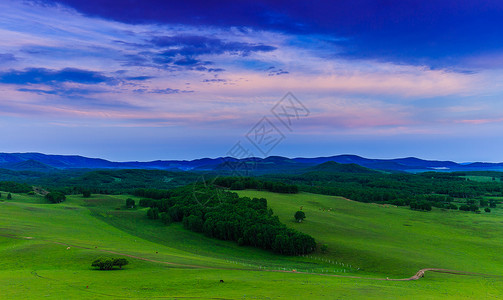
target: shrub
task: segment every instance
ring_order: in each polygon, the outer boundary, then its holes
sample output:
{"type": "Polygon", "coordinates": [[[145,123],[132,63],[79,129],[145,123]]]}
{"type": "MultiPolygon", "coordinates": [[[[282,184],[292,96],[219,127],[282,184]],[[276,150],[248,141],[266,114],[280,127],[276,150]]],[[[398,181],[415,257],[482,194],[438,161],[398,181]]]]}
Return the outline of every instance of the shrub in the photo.
{"type": "Polygon", "coordinates": [[[124,258],[110,258],[100,257],[92,262],[92,267],[96,267],[100,269],[101,270],[112,270],[114,266],[118,266],[121,270],[123,266],[129,264],[128,260],[124,258]]]}

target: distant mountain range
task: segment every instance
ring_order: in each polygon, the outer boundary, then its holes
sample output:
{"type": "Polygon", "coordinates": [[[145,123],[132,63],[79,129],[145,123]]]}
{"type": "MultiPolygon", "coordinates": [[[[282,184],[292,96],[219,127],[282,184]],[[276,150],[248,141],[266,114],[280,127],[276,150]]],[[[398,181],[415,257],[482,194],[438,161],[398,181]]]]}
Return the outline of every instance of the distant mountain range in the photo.
{"type": "Polygon", "coordinates": [[[327,157],[305,158],[289,158],[278,156],[272,156],[264,158],[255,158],[237,159],[229,157],[223,158],[206,158],[191,160],[159,160],[147,162],[132,161],[128,162],[115,162],[102,159],[71,155],[50,155],[39,153],[0,153],[0,168],[18,171],[30,171],[49,172],[60,169],[145,169],[211,171],[236,170],[249,170],[254,173],[260,174],[278,172],[291,172],[328,171],[341,170],[338,172],[369,172],[369,169],[396,172],[453,171],[503,171],[503,163],[487,163],[479,162],[462,164],[450,161],[425,160],[413,157],[392,159],[371,159],[353,155],[340,155],[327,157]],[[338,164],[349,165],[344,167],[338,164]]]}

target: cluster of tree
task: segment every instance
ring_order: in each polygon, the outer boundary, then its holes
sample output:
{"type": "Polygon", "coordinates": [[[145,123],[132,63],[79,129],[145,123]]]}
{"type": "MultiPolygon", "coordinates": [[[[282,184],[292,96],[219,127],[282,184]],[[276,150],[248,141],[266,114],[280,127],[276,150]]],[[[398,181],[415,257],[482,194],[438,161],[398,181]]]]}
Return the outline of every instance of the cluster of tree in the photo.
{"type": "Polygon", "coordinates": [[[219,177],[214,180],[215,185],[228,188],[232,190],[238,190],[251,189],[264,190],[272,192],[283,193],[298,193],[299,189],[297,185],[287,184],[282,182],[274,181],[268,181],[260,180],[256,178],[248,177],[219,177]]]}
{"type": "Polygon", "coordinates": [[[167,198],[171,195],[169,190],[155,189],[150,189],[140,188],[135,190],[134,189],[133,195],[140,197],[150,198],[153,199],[158,199],[156,200],[167,198]]]}
{"type": "Polygon", "coordinates": [[[125,205],[127,209],[131,209],[136,207],[136,204],[134,200],[130,198],[128,198],[127,200],[126,198],[126,203],[125,205]]]}
{"type": "Polygon", "coordinates": [[[459,210],[466,211],[474,211],[472,212],[480,211],[478,206],[474,204],[464,204],[466,205],[461,205],[459,208],[459,210]]]}
{"type": "Polygon", "coordinates": [[[453,210],[457,210],[458,208],[458,206],[457,205],[452,203],[447,203],[449,204],[446,204],[444,208],[453,210]]]}
{"type": "Polygon", "coordinates": [[[273,215],[272,210],[267,208],[267,200],[263,198],[256,198],[240,197],[235,193],[220,190],[219,188],[200,185],[195,187],[189,186],[172,190],[170,198],[159,200],[154,200],[149,203],[150,208],[147,212],[147,217],[151,219],[161,219],[164,223],[177,222],[182,222],[185,228],[193,231],[202,233],[206,236],[223,240],[235,241],[240,245],[247,245],[273,251],[285,255],[299,255],[309,253],[315,250],[316,246],[315,239],[306,234],[288,228],[280,222],[277,216],[273,215]],[[202,192],[195,199],[194,190],[200,188],[202,192]]]}
{"type": "Polygon", "coordinates": [[[419,202],[414,201],[410,203],[410,208],[414,210],[430,211],[432,210],[432,206],[430,202],[424,200],[419,202]]]}
{"type": "Polygon", "coordinates": [[[425,201],[437,203],[449,203],[453,201],[454,201],[454,197],[448,195],[442,194],[425,194],[421,195],[417,195],[414,197],[416,201],[425,201]]]}
{"type": "Polygon", "coordinates": [[[127,259],[119,257],[120,258],[114,258],[100,257],[92,262],[92,267],[96,267],[100,269],[101,270],[112,270],[114,266],[118,266],[121,270],[123,265],[127,265],[130,263],[127,259]]]}
{"type": "Polygon", "coordinates": [[[160,210],[165,211],[169,208],[168,207],[172,206],[172,201],[170,201],[170,198],[162,199],[157,200],[144,198],[145,199],[140,199],[139,204],[140,207],[148,207],[162,209],[160,210]]]}
{"type": "MultiPolygon", "coordinates": [[[[6,200],[11,200],[12,198],[12,194],[10,193],[8,193],[6,198],[8,199],[6,200]]],[[[2,195],[0,192],[0,197],[1,199],[2,195]]]]}
{"type": "Polygon", "coordinates": [[[66,197],[63,193],[59,192],[49,192],[51,193],[46,194],[45,198],[52,203],[60,203],[66,200],[66,197]]]}
{"type": "MultiPolygon", "coordinates": [[[[489,200],[485,199],[480,199],[478,200],[478,204],[477,206],[477,201],[474,199],[467,199],[465,204],[464,204],[460,206],[459,207],[459,210],[466,211],[472,211],[478,213],[480,213],[482,208],[485,207],[484,210],[486,212],[491,212],[490,206],[492,208],[496,207],[496,200],[492,199],[489,200]]],[[[458,208],[455,204],[449,204],[457,207],[454,209],[458,208]]]]}
{"type": "Polygon", "coordinates": [[[0,178],[11,183],[6,184],[0,183],[0,190],[16,193],[23,193],[31,190],[31,185],[41,186],[47,189],[57,189],[67,195],[83,194],[84,191],[88,191],[93,194],[119,194],[132,193],[135,189],[144,188],[167,189],[186,185],[196,180],[200,175],[192,172],[178,171],[150,170],[132,169],[110,170],[70,169],[66,170],[54,170],[50,172],[22,171],[15,171],[0,169],[0,178]]]}
{"type": "Polygon", "coordinates": [[[156,207],[152,207],[147,210],[147,215],[148,219],[152,219],[153,220],[159,219],[159,209],[156,207]]]}
{"type": "Polygon", "coordinates": [[[497,201],[493,199],[488,199],[490,200],[484,199],[480,199],[479,202],[479,206],[481,207],[485,207],[496,208],[497,201]]]}
{"type": "Polygon", "coordinates": [[[101,191],[106,191],[109,193],[129,193],[139,188],[148,189],[165,189],[182,186],[194,181],[198,178],[197,174],[191,172],[155,170],[133,169],[124,169],[122,170],[104,170],[92,171],[85,173],[80,176],[67,181],[70,185],[79,186],[86,189],[90,189],[94,193],[101,191]]]}

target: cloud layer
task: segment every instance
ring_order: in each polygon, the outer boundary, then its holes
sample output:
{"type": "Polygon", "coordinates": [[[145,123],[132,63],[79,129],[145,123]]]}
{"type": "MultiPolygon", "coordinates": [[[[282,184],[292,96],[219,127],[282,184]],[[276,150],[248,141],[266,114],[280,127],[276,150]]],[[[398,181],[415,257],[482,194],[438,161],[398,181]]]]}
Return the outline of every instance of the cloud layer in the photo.
{"type": "Polygon", "coordinates": [[[454,135],[467,130],[465,126],[500,126],[503,119],[498,113],[503,108],[500,100],[503,90],[499,50],[503,45],[503,37],[494,35],[502,23],[500,3],[488,1],[485,6],[447,1],[437,4],[431,1],[401,1],[392,6],[366,1],[357,4],[327,1],[312,5],[279,1],[224,1],[214,8],[197,1],[166,2],[162,1],[26,1],[22,2],[8,0],[0,3],[0,93],[0,117],[13,118],[9,124],[45,124],[52,127],[107,126],[122,128],[177,128],[188,136],[201,134],[207,130],[245,132],[263,116],[288,92],[294,93],[312,113],[297,130],[299,136],[324,134],[360,134],[384,136],[413,133],[454,135]],[[451,14],[451,7],[463,15],[451,14]]]}

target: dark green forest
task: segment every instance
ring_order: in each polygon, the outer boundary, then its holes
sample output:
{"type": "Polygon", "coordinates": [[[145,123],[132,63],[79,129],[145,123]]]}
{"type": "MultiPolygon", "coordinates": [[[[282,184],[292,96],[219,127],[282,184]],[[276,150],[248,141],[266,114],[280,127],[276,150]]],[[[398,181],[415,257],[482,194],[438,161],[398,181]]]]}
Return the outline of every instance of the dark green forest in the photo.
{"type": "MultiPolygon", "coordinates": [[[[142,199],[139,206],[150,207],[147,213],[148,219],[159,219],[166,224],[173,222],[182,222],[184,227],[190,230],[202,233],[209,237],[237,242],[240,246],[251,246],[273,251],[280,254],[289,255],[300,255],[310,253],[316,249],[316,242],[311,236],[286,227],[279,220],[267,206],[267,200],[263,198],[256,198],[240,197],[235,193],[224,190],[214,186],[198,185],[192,185],[167,191],[161,191],[166,198],[158,200],[154,199],[142,199]]],[[[159,196],[151,191],[152,196],[159,196]]]]}
{"type": "Polygon", "coordinates": [[[482,207],[493,207],[498,203],[494,200],[485,201],[483,196],[503,197],[503,185],[500,180],[503,176],[501,172],[484,171],[466,172],[427,172],[419,174],[370,172],[366,169],[360,173],[353,167],[350,172],[336,172],[326,171],[326,168],[314,168],[303,174],[271,174],[253,177],[222,177],[218,173],[129,169],[121,170],[91,170],[87,169],[57,170],[51,172],[15,171],[0,169],[0,189],[9,192],[29,192],[35,186],[50,192],[59,192],[65,194],[134,194],[140,197],[156,199],[166,198],[166,191],[178,187],[205,180],[204,184],[213,185],[231,190],[254,189],[282,193],[296,193],[300,191],[321,194],[341,196],[357,201],[409,206],[413,209],[429,211],[432,207],[448,209],[461,209],[475,211],[482,207]],[[467,179],[466,176],[484,176],[494,179],[488,182],[480,182],[467,179]],[[475,200],[476,204],[467,202],[475,200]]]}

